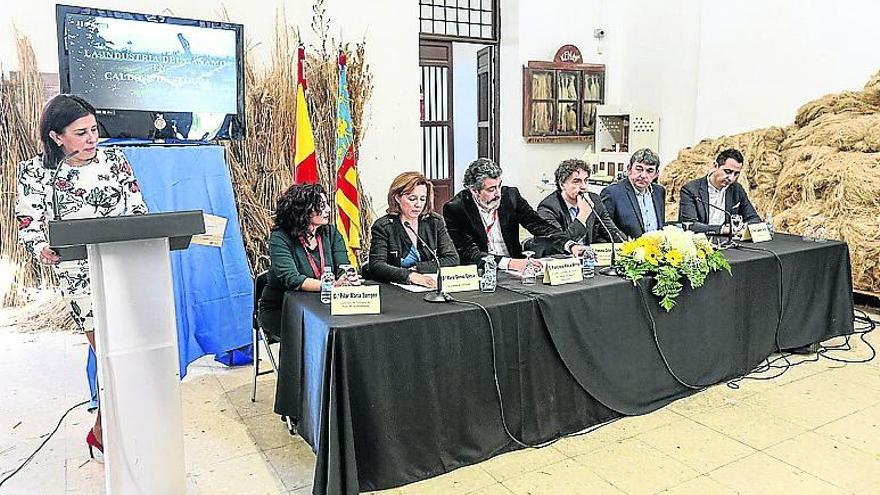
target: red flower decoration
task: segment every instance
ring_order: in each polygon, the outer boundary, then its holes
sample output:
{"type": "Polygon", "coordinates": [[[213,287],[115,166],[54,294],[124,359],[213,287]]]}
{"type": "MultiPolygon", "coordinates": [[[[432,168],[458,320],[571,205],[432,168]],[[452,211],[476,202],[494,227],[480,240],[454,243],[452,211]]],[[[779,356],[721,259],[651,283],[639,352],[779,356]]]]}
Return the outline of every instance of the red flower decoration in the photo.
{"type": "Polygon", "coordinates": [[[64,191],[68,190],[72,188],[72,183],[65,179],[59,178],[58,180],[57,178],[55,185],[56,189],[63,191],[64,191]]]}
{"type": "Polygon", "coordinates": [[[139,185],[138,185],[137,181],[132,181],[134,182],[129,183],[129,191],[132,193],[136,193],[140,191],[139,185]]]}
{"type": "Polygon", "coordinates": [[[29,216],[20,216],[19,218],[18,216],[19,225],[19,229],[24,229],[29,227],[33,220],[33,217],[29,216]]]}
{"type": "Polygon", "coordinates": [[[81,197],[86,194],[86,190],[81,188],[77,188],[77,189],[73,191],[73,194],[76,196],[81,197]]]}

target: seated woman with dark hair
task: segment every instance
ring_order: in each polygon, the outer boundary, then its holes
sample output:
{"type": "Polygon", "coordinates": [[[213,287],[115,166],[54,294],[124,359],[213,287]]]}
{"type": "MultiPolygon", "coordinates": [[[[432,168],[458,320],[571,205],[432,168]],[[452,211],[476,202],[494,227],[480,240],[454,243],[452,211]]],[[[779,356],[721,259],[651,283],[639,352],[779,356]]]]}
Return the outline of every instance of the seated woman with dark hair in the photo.
{"type": "Polygon", "coordinates": [[[407,283],[429,287],[436,287],[435,279],[425,274],[438,272],[437,264],[427,248],[436,252],[441,266],[455,266],[459,264],[459,257],[441,216],[433,212],[433,185],[419,172],[404,172],[393,180],[389,189],[387,214],[373,223],[368,269],[369,277],[384,282],[407,283]],[[427,246],[420,241],[419,236],[424,240],[427,246]]]}
{"type": "Polygon", "coordinates": [[[324,188],[317,184],[301,184],[292,186],[279,197],[275,213],[275,222],[269,240],[270,267],[268,271],[267,283],[259,299],[259,318],[261,326],[271,334],[280,335],[281,308],[285,291],[293,290],[315,292],[320,291],[320,279],[325,266],[331,266],[334,274],[339,274],[335,286],[359,284],[359,279],[349,280],[346,274],[340,274],[340,266],[349,262],[345,244],[342,236],[334,226],[328,226],[330,211],[324,188]]]}

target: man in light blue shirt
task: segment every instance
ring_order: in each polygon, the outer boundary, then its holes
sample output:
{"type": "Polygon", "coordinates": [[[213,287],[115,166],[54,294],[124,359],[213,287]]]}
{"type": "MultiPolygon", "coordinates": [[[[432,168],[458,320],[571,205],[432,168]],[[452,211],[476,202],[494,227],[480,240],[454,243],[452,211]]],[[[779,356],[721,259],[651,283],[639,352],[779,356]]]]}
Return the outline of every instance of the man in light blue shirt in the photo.
{"type": "Polygon", "coordinates": [[[660,163],[658,155],[647,147],[637,151],[632,155],[627,169],[628,175],[626,179],[607,187],[602,191],[601,198],[614,224],[623,232],[631,238],[637,238],[647,232],[663,228],[665,216],[665,189],[658,184],[653,183],[659,172],[660,163]]]}

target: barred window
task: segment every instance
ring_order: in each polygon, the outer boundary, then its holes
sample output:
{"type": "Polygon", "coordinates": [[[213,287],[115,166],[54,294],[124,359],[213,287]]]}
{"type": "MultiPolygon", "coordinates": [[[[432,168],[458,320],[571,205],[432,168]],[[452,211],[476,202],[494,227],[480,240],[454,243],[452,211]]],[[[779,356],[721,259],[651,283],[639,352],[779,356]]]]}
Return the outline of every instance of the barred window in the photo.
{"type": "Polygon", "coordinates": [[[497,17],[499,0],[419,0],[419,10],[420,30],[421,34],[431,37],[456,39],[460,40],[498,42],[497,17]]]}

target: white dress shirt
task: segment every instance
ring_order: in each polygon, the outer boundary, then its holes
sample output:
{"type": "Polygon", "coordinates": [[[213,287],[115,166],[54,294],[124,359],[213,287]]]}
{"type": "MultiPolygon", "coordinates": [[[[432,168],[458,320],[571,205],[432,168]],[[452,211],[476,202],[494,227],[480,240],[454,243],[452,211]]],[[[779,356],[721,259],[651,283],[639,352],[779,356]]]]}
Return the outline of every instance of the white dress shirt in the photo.
{"type": "Polygon", "coordinates": [[[488,229],[487,233],[488,243],[487,247],[489,254],[503,256],[499,263],[499,268],[503,270],[507,269],[510,261],[508,249],[502,235],[500,220],[498,216],[498,209],[488,210],[483,209],[477,201],[477,208],[481,218],[484,229],[488,229]]]}
{"type": "Polygon", "coordinates": [[[708,197],[708,202],[719,209],[708,207],[708,225],[723,225],[726,220],[726,216],[723,212],[726,210],[725,199],[725,195],[727,187],[720,189],[716,189],[712,183],[711,178],[711,173],[707,178],[709,199],[708,197]]]}

